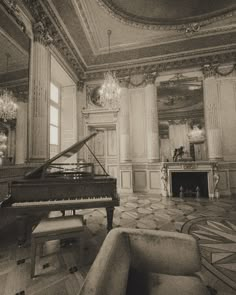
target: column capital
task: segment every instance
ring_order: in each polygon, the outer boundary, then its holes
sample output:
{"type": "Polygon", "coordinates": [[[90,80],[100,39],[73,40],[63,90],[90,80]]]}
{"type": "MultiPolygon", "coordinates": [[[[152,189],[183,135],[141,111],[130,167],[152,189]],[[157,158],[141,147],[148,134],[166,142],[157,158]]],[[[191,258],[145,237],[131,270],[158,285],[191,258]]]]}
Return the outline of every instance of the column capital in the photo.
{"type": "Polygon", "coordinates": [[[83,79],[79,79],[81,80],[78,80],[76,84],[77,90],[78,91],[82,92],[84,88],[85,82],[85,80],[83,79]]]}
{"type": "Polygon", "coordinates": [[[147,73],[145,73],[145,85],[154,84],[157,76],[158,76],[158,72],[156,70],[155,72],[147,73]]]}
{"type": "Polygon", "coordinates": [[[207,65],[203,65],[202,69],[201,69],[204,76],[204,78],[214,77],[216,74],[217,66],[212,64],[205,64],[207,65]]]}
{"type": "Polygon", "coordinates": [[[128,88],[130,81],[130,76],[125,77],[119,78],[119,83],[122,88],[128,88]]]}
{"type": "Polygon", "coordinates": [[[33,25],[34,41],[38,42],[46,46],[50,45],[53,41],[53,39],[49,33],[47,29],[42,22],[38,22],[33,25]]]}

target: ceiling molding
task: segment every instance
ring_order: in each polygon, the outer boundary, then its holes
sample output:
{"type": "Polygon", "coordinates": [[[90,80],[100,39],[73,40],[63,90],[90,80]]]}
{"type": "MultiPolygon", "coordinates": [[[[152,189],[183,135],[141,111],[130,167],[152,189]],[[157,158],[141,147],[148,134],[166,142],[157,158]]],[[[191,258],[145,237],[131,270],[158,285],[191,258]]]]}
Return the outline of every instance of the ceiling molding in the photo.
{"type": "Polygon", "coordinates": [[[93,18],[86,7],[86,0],[72,0],[72,3],[78,16],[81,20],[81,24],[83,25],[85,33],[92,50],[95,55],[98,54],[99,48],[102,45],[100,44],[99,43],[99,39],[96,33],[91,30],[91,27],[90,22],[93,22],[93,18]],[[94,35],[95,33],[95,37],[94,35]]]}
{"type": "MultiPolygon", "coordinates": [[[[157,73],[171,71],[177,69],[198,68],[202,68],[206,64],[217,64],[217,65],[226,63],[235,62],[236,58],[236,49],[230,51],[221,53],[217,52],[212,52],[210,51],[206,53],[201,55],[197,55],[193,53],[191,55],[186,53],[182,57],[165,59],[160,58],[154,62],[151,62],[147,64],[140,64],[138,65],[135,63],[131,65],[124,64],[123,67],[112,69],[115,71],[118,78],[126,77],[132,75],[148,73],[157,72],[157,73]]],[[[103,79],[104,75],[104,71],[94,71],[92,72],[86,72],[86,80],[88,81],[95,80],[99,80],[103,79]]]]}
{"type": "MultiPolygon", "coordinates": [[[[130,49],[120,47],[119,50],[110,54],[94,54],[91,44],[96,43],[96,34],[94,38],[89,22],[86,15],[87,11],[83,10],[83,4],[85,0],[71,0],[67,3],[70,8],[67,12],[66,17],[62,14],[63,10],[66,6],[63,1],[58,2],[55,0],[51,1],[47,0],[23,0],[37,23],[39,19],[44,25],[53,39],[53,45],[69,64],[79,80],[83,80],[86,76],[89,80],[94,79],[101,78],[105,69],[110,65],[118,72],[118,75],[124,76],[131,71],[145,72],[157,66],[159,71],[163,71],[178,67],[193,67],[199,64],[214,62],[214,59],[221,62],[224,60],[232,60],[235,56],[236,46],[235,42],[236,38],[236,27],[235,23],[229,24],[221,28],[207,28],[187,38],[167,43],[147,44],[142,44],[143,47],[137,47],[130,49]],[[76,30],[72,33],[73,24],[76,29],[76,27],[69,17],[71,14],[77,17],[76,22],[82,35],[79,43],[76,33],[76,30]],[[70,26],[65,22],[67,16],[70,26]],[[214,37],[217,33],[218,37],[214,37]],[[127,70],[123,69],[127,66],[127,70]]],[[[232,12],[231,16],[236,15],[232,12]]]]}

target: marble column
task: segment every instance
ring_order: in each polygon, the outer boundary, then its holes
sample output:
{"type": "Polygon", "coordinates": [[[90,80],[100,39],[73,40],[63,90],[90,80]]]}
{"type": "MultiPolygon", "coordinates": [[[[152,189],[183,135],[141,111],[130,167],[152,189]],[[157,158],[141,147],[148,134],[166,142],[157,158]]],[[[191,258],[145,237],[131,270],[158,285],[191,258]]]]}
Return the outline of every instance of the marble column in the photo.
{"type": "Polygon", "coordinates": [[[222,141],[221,129],[220,114],[219,96],[216,74],[213,66],[207,65],[203,67],[204,80],[203,84],[204,96],[204,103],[205,123],[207,138],[208,152],[208,156],[209,160],[213,161],[215,160],[219,160],[223,158],[222,141]]]}
{"type": "Polygon", "coordinates": [[[160,160],[159,134],[158,114],[157,97],[157,93],[155,83],[156,75],[148,75],[146,81],[145,92],[146,114],[146,119],[147,141],[147,158],[148,162],[156,162],[160,160]]]}
{"type": "Polygon", "coordinates": [[[15,164],[21,164],[25,163],[26,158],[27,136],[27,104],[26,102],[18,101],[17,106],[18,106],[17,111],[16,130],[16,145],[15,160],[15,164]]]}
{"type": "Polygon", "coordinates": [[[129,114],[130,110],[129,105],[129,96],[128,85],[128,81],[124,80],[120,82],[121,89],[120,100],[120,162],[128,162],[131,160],[130,149],[130,121],[129,114]]]}
{"type": "Polygon", "coordinates": [[[32,74],[31,83],[31,94],[29,100],[29,128],[30,132],[29,139],[29,162],[43,162],[49,158],[49,112],[50,78],[50,53],[47,47],[52,40],[41,23],[40,22],[35,24],[34,29],[34,41],[32,42],[31,55],[32,56],[31,61],[32,62],[31,69],[31,76],[32,74]]]}

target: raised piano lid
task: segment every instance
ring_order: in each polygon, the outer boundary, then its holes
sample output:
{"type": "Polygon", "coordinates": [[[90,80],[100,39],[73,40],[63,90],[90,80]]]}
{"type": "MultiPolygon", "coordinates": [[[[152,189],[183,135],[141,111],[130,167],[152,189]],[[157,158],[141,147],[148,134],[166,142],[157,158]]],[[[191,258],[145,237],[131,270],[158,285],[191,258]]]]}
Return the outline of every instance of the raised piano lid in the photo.
{"type": "Polygon", "coordinates": [[[45,172],[49,166],[51,164],[55,161],[60,158],[60,159],[62,162],[66,160],[72,156],[80,150],[86,143],[88,141],[98,133],[96,132],[94,132],[80,141],[77,142],[68,148],[58,154],[45,162],[45,163],[29,172],[25,174],[25,178],[27,179],[36,178],[43,178],[45,172]]]}

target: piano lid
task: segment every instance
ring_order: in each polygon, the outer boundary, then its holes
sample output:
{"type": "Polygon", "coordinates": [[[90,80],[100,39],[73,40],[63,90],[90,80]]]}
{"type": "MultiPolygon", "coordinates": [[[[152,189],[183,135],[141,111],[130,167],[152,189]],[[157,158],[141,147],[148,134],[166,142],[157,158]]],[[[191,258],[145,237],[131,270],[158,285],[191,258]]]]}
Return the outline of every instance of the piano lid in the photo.
{"type": "Polygon", "coordinates": [[[55,161],[60,158],[61,161],[63,162],[78,152],[86,143],[89,140],[97,134],[97,132],[94,132],[80,141],[77,142],[68,148],[58,154],[45,162],[45,163],[29,172],[25,174],[25,178],[27,179],[36,178],[42,178],[44,175],[44,173],[49,166],[51,164],[55,161]]]}

